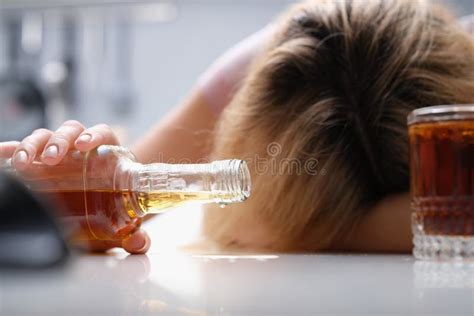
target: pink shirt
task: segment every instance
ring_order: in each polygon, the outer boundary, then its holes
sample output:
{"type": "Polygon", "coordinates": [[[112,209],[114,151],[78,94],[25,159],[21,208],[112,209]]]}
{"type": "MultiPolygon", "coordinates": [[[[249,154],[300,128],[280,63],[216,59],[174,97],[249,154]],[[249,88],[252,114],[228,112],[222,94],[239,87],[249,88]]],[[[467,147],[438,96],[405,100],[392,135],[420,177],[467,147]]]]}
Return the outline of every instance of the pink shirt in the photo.
{"type": "MultiPolygon", "coordinates": [[[[215,114],[219,115],[220,113],[231,100],[234,94],[247,74],[249,66],[255,58],[262,50],[266,43],[275,32],[275,25],[270,24],[263,29],[245,39],[226,52],[207,69],[198,81],[198,87],[202,91],[207,102],[215,114]]],[[[474,36],[474,14],[460,19],[460,23],[470,34],[474,36]]]]}

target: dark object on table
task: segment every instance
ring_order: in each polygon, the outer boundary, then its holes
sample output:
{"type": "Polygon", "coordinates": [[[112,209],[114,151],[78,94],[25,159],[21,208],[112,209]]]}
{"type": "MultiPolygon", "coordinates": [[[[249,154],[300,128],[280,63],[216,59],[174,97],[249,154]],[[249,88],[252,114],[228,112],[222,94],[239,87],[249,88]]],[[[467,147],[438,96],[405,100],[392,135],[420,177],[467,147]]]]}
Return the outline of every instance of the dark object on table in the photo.
{"type": "Polygon", "coordinates": [[[0,267],[5,268],[46,268],[60,265],[64,263],[69,256],[69,252],[61,232],[54,221],[52,217],[41,202],[37,200],[27,188],[20,182],[10,175],[0,172],[0,267]]]}
{"type": "Polygon", "coordinates": [[[12,77],[2,77],[0,80],[0,141],[6,141],[14,139],[22,139],[31,133],[31,131],[46,126],[46,101],[42,91],[36,82],[32,78],[24,79],[19,79],[12,77]]]}
{"type": "Polygon", "coordinates": [[[0,44],[4,52],[3,61],[6,66],[0,75],[0,141],[7,141],[17,139],[22,139],[31,133],[31,131],[42,127],[46,127],[46,104],[47,106],[46,94],[41,84],[38,71],[40,63],[40,47],[34,50],[27,52],[24,45],[28,45],[28,35],[24,32],[28,31],[27,18],[18,12],[13,13],[0,15],[0,38],[4,38],[4,43],[0,44]]]}

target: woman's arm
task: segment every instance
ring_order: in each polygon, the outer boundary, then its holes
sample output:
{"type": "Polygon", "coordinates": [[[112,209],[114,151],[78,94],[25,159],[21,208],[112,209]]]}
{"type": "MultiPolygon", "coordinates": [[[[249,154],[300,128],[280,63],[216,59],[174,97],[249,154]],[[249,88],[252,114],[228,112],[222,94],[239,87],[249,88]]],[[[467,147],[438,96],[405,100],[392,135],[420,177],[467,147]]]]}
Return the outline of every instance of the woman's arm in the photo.
{"type": "Polygon", "coordinates": [[[363,252],[410,252],[413,246],[412,241],[411,222],[410,193],[402,193],[404,194],[393,195],[386,197],[375,205],[367,216],[347,235],[333,244],[332,250],[363,252]]]}
{"type": "Polygon", "coordinates": [[[146,163],[155,162],[175,163],[184,162],[197,162],[198,160],[207,158],[212,147],[213,131],[217,118],[204,98],[201,90],[196,89],[187,100],[168,114],[133,145],[132,150],[135,154],[140,162],[146,163]]]}

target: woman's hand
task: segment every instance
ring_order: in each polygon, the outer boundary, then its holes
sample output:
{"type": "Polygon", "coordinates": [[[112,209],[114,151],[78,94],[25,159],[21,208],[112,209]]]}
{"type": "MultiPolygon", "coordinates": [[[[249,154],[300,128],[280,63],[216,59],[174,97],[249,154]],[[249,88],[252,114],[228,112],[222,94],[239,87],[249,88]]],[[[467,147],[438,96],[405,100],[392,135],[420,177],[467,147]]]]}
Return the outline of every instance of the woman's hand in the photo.
{"type": "Polygon", "coordinates": [[[41,161],[48,165],[54,165],[58,164],[69,150],[75,148],[80,151],[85,152],[104,144],[115,145],[119,143],[117,138],[109,126],[101,124],[86,129],[80,122],[71,120],[64,122],[55,132],[45,129],[39,129],[35,131],[20,142],[8,142],[0,143],[0,158],[6,158],[13,157],[12,162],[15,168],[20,169],[27,168],[34,160],[41,161]]]}
{"type": "MultiPolygon", "coordinates": [[[[39,129],[35,131],[20,142],[14,141],[0,143],[0,158],[12,158],[12,162],[14,167],[19,170],[27,169],[30,164],[34,161],[40,161],[48,165],[55,165],[59,163],[70,149],[76,149],[80,151],[85,152],[104,144],[113,145],[118,145],[119,141],[109,126],[101,124],[86,128],[78,121],[71,120],[63,123],[55,132],[47,129],[39,129]]],[[[103,251],[115,247],[121,247],[130,253],[144,253],[150,248],[150,239],[144,230],[138,230],[129,237],[120,242],[98,241],[91,242],[87,248],[92,251],[103,251]]]]}

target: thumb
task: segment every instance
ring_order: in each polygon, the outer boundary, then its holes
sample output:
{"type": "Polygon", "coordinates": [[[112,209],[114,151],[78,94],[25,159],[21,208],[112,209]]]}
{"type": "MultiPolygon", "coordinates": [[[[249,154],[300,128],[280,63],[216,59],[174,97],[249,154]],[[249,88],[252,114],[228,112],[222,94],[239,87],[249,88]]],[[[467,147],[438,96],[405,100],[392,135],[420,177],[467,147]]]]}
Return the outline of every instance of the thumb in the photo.
{"type": "Polygon", "coordinates": [[[130,236],[126,238],[122,241],[122,248],[128,252],[132,254],[143,254],[147,252],[149,250],[151,243],[150,237],[148,235],[144,230],[140,229],[135,232],[130,236]]]}

